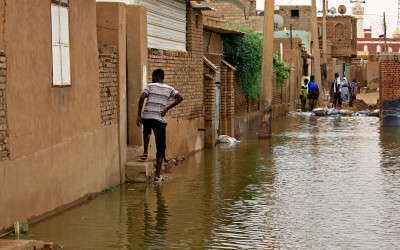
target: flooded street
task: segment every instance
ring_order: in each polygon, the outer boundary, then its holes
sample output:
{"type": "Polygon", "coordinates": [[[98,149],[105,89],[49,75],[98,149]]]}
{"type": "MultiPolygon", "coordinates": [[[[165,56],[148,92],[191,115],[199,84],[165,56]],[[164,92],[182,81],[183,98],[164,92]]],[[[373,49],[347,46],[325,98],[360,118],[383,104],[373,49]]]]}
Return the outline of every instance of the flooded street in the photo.
{"type": "Polygon", "coordinates": [[[272,140],[258,140],[256,131],[250,132],[237,139],[242,141],[232,146],[221,145],[215,148],[201,151],[189,157],[180,165],[172,169],[167,181],[161,185],[147,184],[127,184],[120,186],[118,191],[101,195],[86,203],[31,226],[28,238],[56,242],[68,249],[285,249],[392,249],[400,246],[400,130],[381,129],[377,118],[365,117],[344,117],[340,118],[324,117],[287,117],[274,121],[273,136],[272,140]]]}

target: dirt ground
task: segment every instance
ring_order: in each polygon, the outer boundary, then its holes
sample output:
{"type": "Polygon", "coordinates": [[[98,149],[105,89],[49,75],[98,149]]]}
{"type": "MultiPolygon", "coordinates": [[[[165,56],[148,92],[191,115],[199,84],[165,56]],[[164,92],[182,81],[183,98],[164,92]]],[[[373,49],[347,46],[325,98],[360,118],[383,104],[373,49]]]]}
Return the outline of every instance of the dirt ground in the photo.
{"type": "MultiPolygon", "coordinates": [[[[363,93],[357,94],[357,100],[354,102],[353,107],[348,107],[348,103],[343,103],[342,108],[354,111],[369,110],[379,109],[378,101],[379,97],[379,92],[373,92],[363,93]]],[[[320,107],[324,107],[329,106],[328,99],[329,101],[329,97],[325,92],[325,98],[324,98],[318,102],[323,105],[320,105],[320,107]]]]}

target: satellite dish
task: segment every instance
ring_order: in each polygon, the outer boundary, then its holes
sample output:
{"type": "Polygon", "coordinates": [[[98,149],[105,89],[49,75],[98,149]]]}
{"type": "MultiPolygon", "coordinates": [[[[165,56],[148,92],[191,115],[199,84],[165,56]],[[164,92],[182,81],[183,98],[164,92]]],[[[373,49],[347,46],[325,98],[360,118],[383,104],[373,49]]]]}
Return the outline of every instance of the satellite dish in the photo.
{"type": "Polygon", "coordinates": [[[284,21],[282,16],[278,14],[274,14],[274,29],[278,29],[282,27],[284,22],[284,21]]]}
{"type": "Polygon", "coordinates": [[[331,7],[328,11],[329,11],[329,13],[333,15],[336,14],[336,8],[335,7],[331,7]]]}
{"type": "Polygon", "coordinates": [[[340,5],[338,8],[338,12],[343,15],[344,14],[346,13],[347,9],[345,5],[340,5]]]}

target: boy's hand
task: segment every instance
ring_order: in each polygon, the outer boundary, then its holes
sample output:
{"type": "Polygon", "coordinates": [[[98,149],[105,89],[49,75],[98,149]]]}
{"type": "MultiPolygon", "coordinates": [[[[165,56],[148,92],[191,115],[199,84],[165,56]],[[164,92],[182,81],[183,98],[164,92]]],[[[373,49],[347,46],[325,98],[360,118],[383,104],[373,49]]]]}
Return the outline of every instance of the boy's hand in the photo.
{"type": "Polygon", "coordinates": [[[167,109],[163,109],[165,110],[161,111],[161,117],[164,117],[166,115],[167,111],[167,109]]]}
{"type": "Polygon", "coordinates": [[[137,119],[136,123],[138,127],[139,125],[139,128],[142,123],[142,119],[141,116],[138,116],[137,119]]]}

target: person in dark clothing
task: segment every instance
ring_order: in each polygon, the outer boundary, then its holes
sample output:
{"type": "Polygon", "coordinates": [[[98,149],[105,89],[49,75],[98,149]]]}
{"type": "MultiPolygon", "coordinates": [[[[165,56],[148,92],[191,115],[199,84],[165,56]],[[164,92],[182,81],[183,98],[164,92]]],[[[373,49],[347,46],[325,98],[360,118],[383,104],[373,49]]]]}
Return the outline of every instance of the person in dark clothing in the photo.
{"type": "Polygon", "coordinates": [[[331,90],[333,101],[333,107],[336,108],[341,108],[342,104],[341,89],[340,85],[340,81],[339,74],[337,73],[335,73],[334,78],[335,78],[331,86],[331,90]]]}
{"type": "Polygon", "coordinates": [[[314,109],[314,105],[317,103],[319,96],[319,88],[317,84],[314,80],[315,79],[314,75],[311,75],[310,77],[310,81],[308,85],[308,96],[310,108],[310,112],[311,111],[314,109]]]}
{"type": "Polygon", "coordinates": [[[355,100],[356,100],[356,96],[358,92],[358,86],[356,80],[357,79],[353,79],[353,80],[350,84],[350,97],[349,106],[352,107],[355,100]]]}

